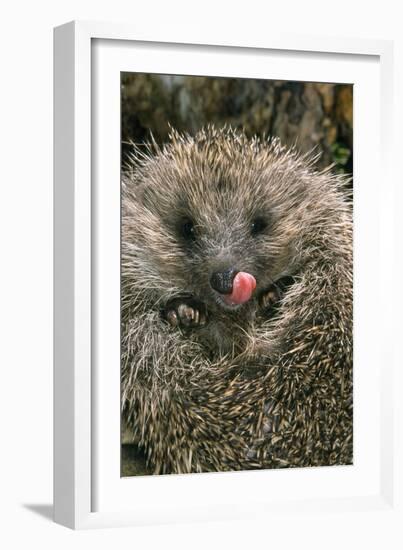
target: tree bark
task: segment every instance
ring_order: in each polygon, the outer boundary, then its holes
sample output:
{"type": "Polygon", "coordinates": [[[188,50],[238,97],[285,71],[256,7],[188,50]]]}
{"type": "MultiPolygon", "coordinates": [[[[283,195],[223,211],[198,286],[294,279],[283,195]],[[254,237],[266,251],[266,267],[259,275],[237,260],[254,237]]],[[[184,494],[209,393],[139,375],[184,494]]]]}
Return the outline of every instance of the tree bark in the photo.
{"type": "Polygon", "coordinates": [[[322,154],[317,164],[320,169],[334,163],[334,171],[352,173],[353,121],[353,85],[301,82],[203,77],[156,75],[125,73],[122,77],[122,121],[123,161],[128,148],[127,142],[131,139],[140,144],[148,140],[151,133],[158,143],[167,141],[170,125],[181,131],[195,132],[204,125],[211,123],[220,126],[227,124],[244,130],[247,135],[278,136],[284,144],[296,145],[299,150],[306,152],[314,148],[322,154]]]}

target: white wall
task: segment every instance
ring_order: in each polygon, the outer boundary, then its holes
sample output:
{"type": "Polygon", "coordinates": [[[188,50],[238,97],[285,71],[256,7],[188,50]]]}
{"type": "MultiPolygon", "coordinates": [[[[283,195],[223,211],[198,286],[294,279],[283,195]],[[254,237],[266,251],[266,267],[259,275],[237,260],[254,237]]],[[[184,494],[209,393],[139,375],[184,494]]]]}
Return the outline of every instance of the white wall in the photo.
{"type": "MultiPolygon", "coordinates": [[[[29,1],[16,0],[2,4],[1,13],[0,159],[0,207],[1,265],[0,306],[1,315],[0,384],[1,429],[0,434],[0,490],[2,527],[0,531],[0,543],[3,548],[63,548],[97,546],[103,549],[125,544],[145,548],[236,548],[269,547],[271,530],[284,531],[284,547],[298,547],[303,539],[312,541],[310,548],[320,547],[349,549],[359,545],[359,539],[346,534],[347,520],[343,517],[323,517],[322,528],[328,527],[329,536],[324,540],[317,539],[314,522],[307,516],[289,527],[286,519],[263,525],[251,522],[205,525],[114,530],[74,533],[53,524],[27,507],[34,504],[48,515],[52,492],[52,331],[52,27],[72,19],[89,19],[133,22],[140,25],[153,20],[156,39],[160,29],[167,25],[187,25],[189,29],[210,26],[218,30],[227,25],[237,28],[242,35],[244,27],[268,31],[283,28],[287,32],[325,34],[397,39],[396,66],[403,67],[403,25],[398,10],[400,2],[388,0],[378,3],[347,0],[302,0],[246,2],[207,0],[182,2],[171,0],[83,0],[29,1]]],[[[381,532],[369,518],[358,514],[355,520],[364,530],[373,529],[373,547],[393,548],[391,533],[381,532]]],[[[398,128],[403,128],[400,104],[398,128]]],[[[399,84],[401,93],[403,73],[400,69],[399,84]]]]}

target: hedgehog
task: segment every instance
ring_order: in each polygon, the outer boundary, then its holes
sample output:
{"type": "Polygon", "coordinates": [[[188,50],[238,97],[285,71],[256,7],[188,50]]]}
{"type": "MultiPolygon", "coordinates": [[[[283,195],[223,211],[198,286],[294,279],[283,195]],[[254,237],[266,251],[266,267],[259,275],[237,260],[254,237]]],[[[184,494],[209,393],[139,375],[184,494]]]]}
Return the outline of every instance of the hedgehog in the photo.
{"type": "Polygon", "coordinates": [[[144,149],[134,146],[122,178],[121,284],[121,392],[122,418],[132,439],[144,454],[150,474],[172,474],[351,464],[353,459],[352,332],[352,205],[348,176],[333,173],[331,167],[318,171],[315,166],[318,155],[283,146],[277,138],[247,137],[240,129],[207,127],[192,135],[171,130],[169,141],[160,147],[153,141],[144,149]]]}

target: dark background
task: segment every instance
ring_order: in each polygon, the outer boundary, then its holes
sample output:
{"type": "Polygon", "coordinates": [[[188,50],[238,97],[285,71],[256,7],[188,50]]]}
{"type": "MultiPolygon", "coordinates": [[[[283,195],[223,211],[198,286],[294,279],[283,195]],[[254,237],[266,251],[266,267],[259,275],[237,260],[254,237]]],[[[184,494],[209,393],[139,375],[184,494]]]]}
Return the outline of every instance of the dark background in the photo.
{"type": "Polygon", "coordinates": [[[284,144],[295,145],[304,153],[316,146],[322,155],[317,165],[319,169],[334,163],[334,171],[352,173],[353,121],[353,85],[245,79],[122,73],[121,80],[122,118],[122,163],[126,160],[130,139],[140,145],[148,140],[151,131],[158,144],[167,141],[170,123],[175,129],[193,133],[209,122],[219,126],[229,124],[236,128],[243,129],[247,135],[278,136],[284,144]]]}

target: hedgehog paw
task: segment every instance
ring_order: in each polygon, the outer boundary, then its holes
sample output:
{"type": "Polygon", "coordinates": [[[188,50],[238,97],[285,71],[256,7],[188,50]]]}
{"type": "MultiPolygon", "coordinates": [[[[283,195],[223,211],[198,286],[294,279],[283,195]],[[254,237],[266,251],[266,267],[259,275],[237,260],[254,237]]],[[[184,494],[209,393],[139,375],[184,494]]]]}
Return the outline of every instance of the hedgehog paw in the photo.
{"type": "Polygon", "coordinates": [[[276,311],[283,297],[284,293],[283,289],[277,285],[273,284],[259,296],[259,305],[261,309],[261,314],[265,317],[271,317],[276,311]]]}
{"type": "Polygon", "coordinates": [[[198,303],[194,300],[175,299],[168,303],[165,312],[165,317],[169,324],[174,327],[178,327],[179,326],[187,328],[193,328],[202,326],[206,324],[207,319],[205,307],[200,303],[198,303]]]}
{"type": "Polygon", "coordinates": [[[288,289],[294,282],[293,277],[287,276],[280,279],[273,284],[262,293],[259,298],[259,304],[264,313],[271,313],[276,307],[282,299],[284,295],[288,289]]]}
{"type": "Polygon", "coordinates": [[[264,310],[269,310],[280,301],[282,297],[282,293],[280,289],[274,285],[273,285],[266,290],[266,291],[262,293],[259,299],[259,303],[260,307],[264,310]]]}

